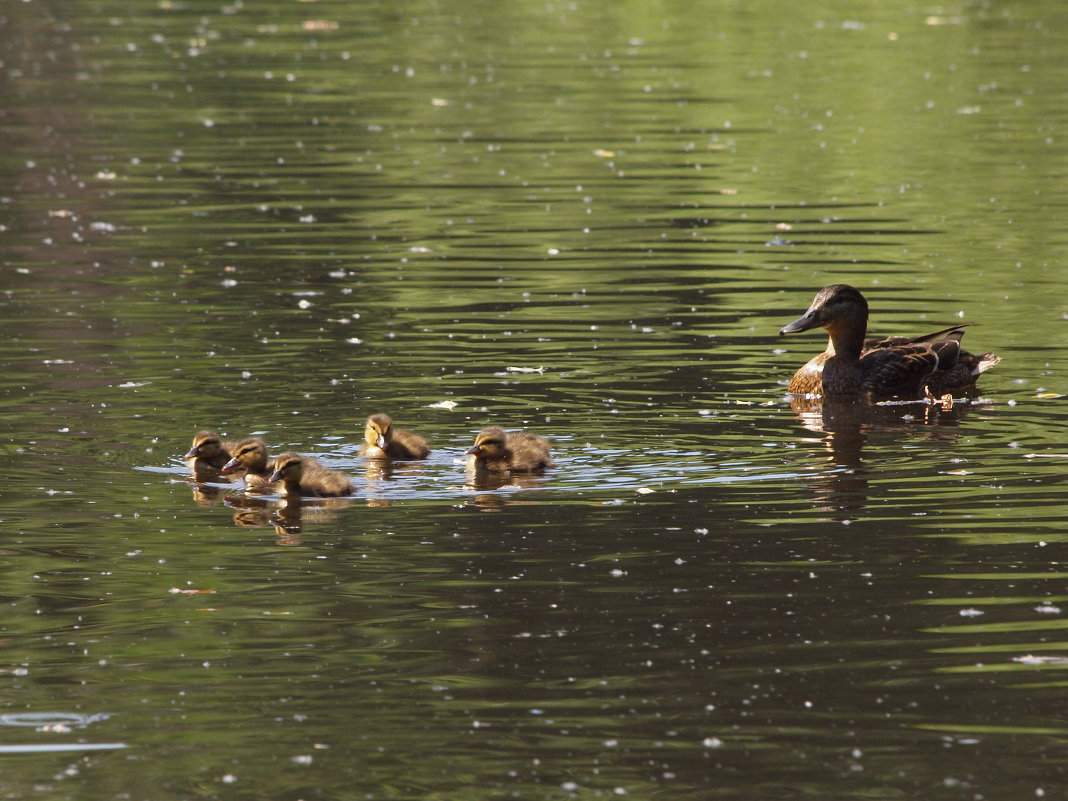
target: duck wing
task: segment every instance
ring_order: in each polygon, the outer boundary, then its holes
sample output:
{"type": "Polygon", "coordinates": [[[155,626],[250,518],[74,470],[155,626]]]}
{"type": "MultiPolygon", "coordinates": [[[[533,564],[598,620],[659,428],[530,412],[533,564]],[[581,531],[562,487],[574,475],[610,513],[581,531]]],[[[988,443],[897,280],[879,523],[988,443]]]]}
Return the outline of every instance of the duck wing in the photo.
{"type": "MultiPolygon", "coordinates": [[[[926,377],[938,369],[940,358],[938,351],[929,343],[916,343],[875,348],[861,357],[861,365],[863,372],[863,391],[877,396],[918,394],[924,385],[926,377]]],[[[950,340],[943,340],[948,344],[957,344],[950,340]]]]}
{"type": "Polygon", "coordinates": [[[894,336],[881,339],[871,339],[865,340],[862,353],[875,349],[899,347],[905,345],[928,343],[933,343],[940,340],[949,339],[960,341],[964,333],[963,329],[971,325],[970,323],[957,325],[927,334],[914,337],[894,336]]]}

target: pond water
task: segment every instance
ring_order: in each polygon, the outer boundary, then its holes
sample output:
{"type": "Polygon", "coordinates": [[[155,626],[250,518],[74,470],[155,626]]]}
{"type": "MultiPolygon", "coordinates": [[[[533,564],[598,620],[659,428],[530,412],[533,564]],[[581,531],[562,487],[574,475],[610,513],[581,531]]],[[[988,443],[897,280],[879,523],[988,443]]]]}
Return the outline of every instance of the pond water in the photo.
{"type": "Polygon", "coordinates": [[[1060,797],[1064,783],[1068,504],[1064,501],[1068,288],[1064,278],[1068,19],[1052,0],[924,6],[907,3],[624,3],[422,0],[392,3],[33,0],[0,11],[2,291],[0,295],[0,390],[8,471],[0,507],[0,679],[0,757],[8,796],[51,799],[862,798],[986,799],[1060,797]],[[779,339],[821,285],[856,284],[871,301],[873,333],[919,333],[966,321],[969,348],[1002,355],[974,397],[953,406],[810,407],[785,396],[789,374],[823,347],[822,331],[779,339]],[[218,480],[196,485],[180,457],[203,427],[314,455],[355,479],[352,499],[287,506],[218,480]],[[487,423],[549,436],[558,467],[543,476],[491,488],[465,483],[463,452],[487,423]],[[364,418],[382,410],[431,440],[431,458],[384,470],[358,456],[364,418]]]}

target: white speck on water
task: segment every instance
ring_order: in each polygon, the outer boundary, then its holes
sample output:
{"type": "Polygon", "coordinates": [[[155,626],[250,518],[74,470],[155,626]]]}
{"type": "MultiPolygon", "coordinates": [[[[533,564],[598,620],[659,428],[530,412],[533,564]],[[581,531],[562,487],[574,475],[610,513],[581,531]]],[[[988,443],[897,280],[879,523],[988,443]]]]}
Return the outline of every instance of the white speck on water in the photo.
{"type": "Polygon", "coordinates": [[[963,617],[980,616],[986,613],[981,610],[971,608],[967,608],[959,610],[958,614],[963,617]]]}

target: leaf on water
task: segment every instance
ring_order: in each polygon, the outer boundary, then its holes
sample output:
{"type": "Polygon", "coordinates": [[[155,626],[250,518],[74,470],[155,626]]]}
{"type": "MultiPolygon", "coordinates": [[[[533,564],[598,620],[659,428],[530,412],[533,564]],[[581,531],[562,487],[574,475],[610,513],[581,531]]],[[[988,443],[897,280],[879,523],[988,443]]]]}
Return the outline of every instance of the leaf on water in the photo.
{"type": "Polygon", "coordinates": [[[429,404],[427,408],[437,408],[448,409],[450,410],[456,407],[459,404],[455,401],[449,400],[445,400],[430,404],[429,404]]]}
{"type": "Polygon", "coordinates": [[[1034,397],[1041,399],[1056,399],[1065,397],[1065,395],[1060,393],[1048,392],[1040,392],[1034,397]]]}
{"type": "Polygon", "coordinates": [[[312,31],[336,30],[339,26],[338,22],[330,20],[304,20],[301,26],[303,30],[312,31]]]}
{"type": "Polygon", "coordinates": [[[651,494],[655,492],[655,490],[646,487],[642,487],[635,490],[639,494],[651,494]]]}
{"type": "Polygon", "coordinates": [[[616,155],[615,151],[604,149],[598,148],[593,151],[593,153],[595,156],[603,158],[610,158],[616,155]]]}
{"type": "Polygon", "coordinates": [[[526,373],[536,373],[543,374],[546,368],[543,366],[535,367],[522,367],[508,366],[505,370],[509,372],[526,373]]]}

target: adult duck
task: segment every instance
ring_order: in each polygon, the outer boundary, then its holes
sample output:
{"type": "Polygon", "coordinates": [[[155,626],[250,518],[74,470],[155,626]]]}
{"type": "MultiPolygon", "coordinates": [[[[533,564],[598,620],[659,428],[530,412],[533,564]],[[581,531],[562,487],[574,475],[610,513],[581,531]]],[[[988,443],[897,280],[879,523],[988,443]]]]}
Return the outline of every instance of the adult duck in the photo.
{"type": "Polygon", "coordinates": [[[829,336],[826,350],[813,358],[794,374],[788,385],[789,392],[800,395],[823,396],[863,396],[869,398],[904,396],[918,398],[927,395],[939,396],[971,388],[981,373],[999,363],[1000,357],[990,352],[977,356],[963,350],[960,344],[965,325],[956,326],[918,337],[891,337],[884,339],[865,339],[868,316],[868,303],[857,289],[844,283],[821,288],[805,315],[780,330],[780,335],[803,332],[817,327],[825,328],[829,336]]]}

